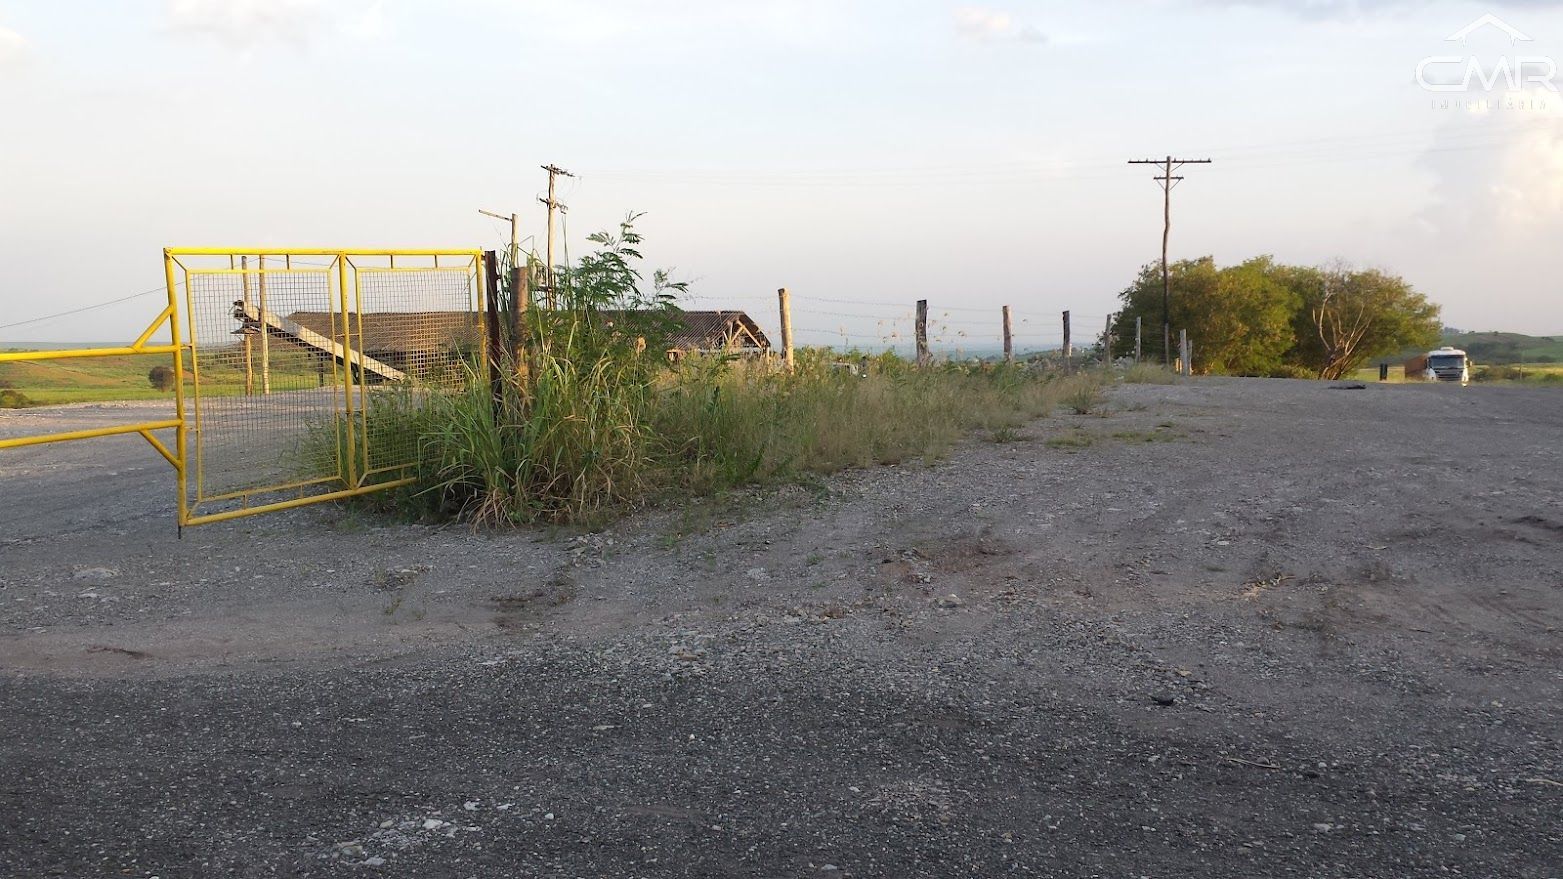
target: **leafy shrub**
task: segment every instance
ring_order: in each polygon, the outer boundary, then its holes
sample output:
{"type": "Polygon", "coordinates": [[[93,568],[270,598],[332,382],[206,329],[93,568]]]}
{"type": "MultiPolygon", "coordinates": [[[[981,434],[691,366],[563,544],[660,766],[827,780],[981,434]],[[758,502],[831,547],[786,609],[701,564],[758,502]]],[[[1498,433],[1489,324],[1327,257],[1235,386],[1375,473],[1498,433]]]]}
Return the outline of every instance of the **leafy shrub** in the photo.
{"type": "Polygon", "coordinates": [[[165,392],[173,392],[176,387],[175,371],[167,365],[159,365],[152,368],[148,374],[148,382],[154,389],[165,392]]]}
{"type": "Polygon", "coordinates": [[[33,401],[20,391],[9,388],[0,389],[0,409],[26,408],[34,405],[33,401]]]}

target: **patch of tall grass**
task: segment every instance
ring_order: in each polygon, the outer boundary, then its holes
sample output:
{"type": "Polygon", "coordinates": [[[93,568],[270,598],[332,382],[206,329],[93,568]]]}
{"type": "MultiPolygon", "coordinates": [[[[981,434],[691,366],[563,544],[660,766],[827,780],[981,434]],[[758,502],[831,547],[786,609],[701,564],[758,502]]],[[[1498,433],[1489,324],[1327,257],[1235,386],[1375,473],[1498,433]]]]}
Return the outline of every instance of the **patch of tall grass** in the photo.
{"type": "Polygon", "coordinates": [[[695,356],[673,366],[647,365],[647,358],[605,348],[592,358],[574,358],[550,350],[536,357],[530,383],[509,379],[497,399],[486,382],[474,381],[467,392],[426,397],[418,405],[375,406],[365,415],[371,435],[412,435],[418,444],[417,486],[382,496],[379,502],[416,517],[465,520],[478,525],[590,522],[639,503],[659,498],[704,495],[735,487],[799,480],[852,467],[939,459],[970,431],[1012,428],[1055,410],[1070,381],[1049,379],[1020,367],[953,365],[922,369],[888,354],[875,360],[865,376],[834,368],[829,351],[801,351],[790,374],[771,361],[695,356]]]}

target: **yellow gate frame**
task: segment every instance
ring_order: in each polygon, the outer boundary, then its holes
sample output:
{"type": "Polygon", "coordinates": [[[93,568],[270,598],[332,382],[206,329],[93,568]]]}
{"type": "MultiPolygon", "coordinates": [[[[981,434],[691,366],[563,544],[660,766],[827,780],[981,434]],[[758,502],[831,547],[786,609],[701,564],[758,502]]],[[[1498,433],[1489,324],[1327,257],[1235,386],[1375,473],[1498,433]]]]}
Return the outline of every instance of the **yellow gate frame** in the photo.
{"type": "MultiPolygon", "coordinates": [[[[392,249],[165,248],[163,252],[167,298],[166,306],[131,345],[122,347],[15,352],[0,352],[0,363],[30,361],[156,354],[171,354],[175,381],[175,418],[67,432],[0,439],[0,450],[137,433],[175,469],[178,495],[178,527],[196,526],[367,494],[412,484],[412,477],[364,485],[352,480],[346,489],[197,516],[188,504],[189,436],[184,375],[186,351],[194,355],[194,341],[185,342],[185,329],[181,320],[175,266],[190,274],[178,257],[230,257],[242,254],[291,257],[333,257],[337,259],[338,289],[343,317],[358,311],[349,308],[347,275],[350,257],[387,257],[393,262],[398,258],[433,258],[436,269],[442,256],[473,260],[476,291],[475,308],[479,323],[478,337],[484,363],[487,357],[487,340],[482,325],[487,305],[486,276],[482,267],[483,251],[474,249],[418,250],[392,249]],[[170,428],[176,432],[172,449],[152,433],[170,428]],[[170,335],[168,344],[148,344],[166,323],[170,335]]],[[[356,361],[362,368],[364,352],[354,349],[351,330],[344,337],[347,418],[346,427],[350,437],[353,429],[352,368],[356,361]]]]}

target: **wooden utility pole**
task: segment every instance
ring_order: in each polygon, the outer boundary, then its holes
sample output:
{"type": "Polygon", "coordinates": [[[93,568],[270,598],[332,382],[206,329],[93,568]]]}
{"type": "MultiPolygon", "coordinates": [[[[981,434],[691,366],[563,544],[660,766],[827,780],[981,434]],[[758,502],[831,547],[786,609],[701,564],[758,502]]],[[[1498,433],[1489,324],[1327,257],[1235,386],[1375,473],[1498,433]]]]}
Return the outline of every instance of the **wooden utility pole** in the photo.
{"type": "MultiPolygon", "coordinates": [[[[253,359],[253,344],[248,325],[243,328],[243,347],[245,367],[245,396],[252,396],[254,392],[253,359]]],[[[240,258],[240,266],[242,274],[243,306],[245,315],[250,315],[251,299],[251,281],[248,270],[249,266],[247,255],[240,258]]],[[[262,321],[263,332],[265,325],[262,321]]]]}
{"type": "Polygon", "coordinates": [[[1072,350],[1071,333],[1070,311],[1066,310],[1062,314],[1062,322],[1063,332],[1062,351],[1066,372],[1071,371],[1072,350]]]}
{"type": "Polygon", "coordinates": [[[557,304],[555,257],[555,211],[562,213],[567,211],[567,206],[556,201],[556,180],[558,176],[574,177],[571,173],[552,164],[541,166],[548,174],[548,197],[538,199],[548,207],[546,254],[547,261],[546,278],[547,282],[546,295],[547,304],[550,309],[555,308],[557,304]]]}
{"type": "Polygon", "coordinates": [[[1003,340],[1004,359],[1006,363],[1012,363],[1014,359],[1013,353],[1011,311],[1010,306],[1006,305],[1002,307],[1002,318],[1003,340]]]}
{"type": "Polygon", "coordinates": [[[790,306],[790,296],[787,288],[778,288],[779,314],[783,360],[785,368],[790,372],[794,366],[794,355],[790,306]]]}
{"type": "MultiPolygon", "coordinates": [[[[269,395],[271,390],[269,348],[270,324],[271,319],[268,311],[267,280],[265,270],[265,255],[258,255],[257,267],[258,275],[258,305],[261,316],[260,353],[261,365],[261,386],[263,395],[269,395]]],[[[345,350],[352,348],[350,335],[346,340],[345,350]]],[[[349,381],[351,378],[351,370],[349,365],[349,381]]]]}
{"type": "Polygon", "coordinates": [[[925,366],[930,362],[931,358],[928,346],[927,333],[927,317],[928,303],[926,299],[917,301],[916,306],[915,332],[916,344],[916,362],[918,366],[925,366]]]}
{"type": "Polygon", "coordinates": [[[1136,315],[1135,322],[1135,348],[1134,359],[1136,364],[1140,363],[1142,356],[1142,345],[1143,321],[1141,315],[1136,315]]]}
{"type": "Polygon", "coordinates": [[[1170,192],[1184,177],[1174,176],[1173,172],[1187,164],[1210,164],[1212,159],[1178,159],[1169,155],[1163,159],[1130,160],[1129,165],[1145,164],[1162,166],[1163,174],[1154,178],[1164,190],[1164,226],[1161,261],[1163,285],[1163,330],[1164,364],[1171,364],[1170,301],[1170,280],[1168,264],[1168,251],[1170,236],[1170,192]]]}

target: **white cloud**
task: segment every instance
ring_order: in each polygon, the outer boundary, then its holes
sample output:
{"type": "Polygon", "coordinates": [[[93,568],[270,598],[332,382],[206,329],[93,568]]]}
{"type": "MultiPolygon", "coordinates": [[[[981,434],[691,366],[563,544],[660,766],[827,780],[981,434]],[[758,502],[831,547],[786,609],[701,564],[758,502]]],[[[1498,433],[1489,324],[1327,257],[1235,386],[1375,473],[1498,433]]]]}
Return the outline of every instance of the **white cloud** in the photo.
{"type": "Polygon", "coordinates": [[[165,0],[165,21],[172,30],[209,36],[236,48],[250,48],[265,42],[276,41],[300,44],[307,42],[308,33],[323,9],[318,0],[165,0]]]}
{"type": "Polygon", "coordinates": [[[1009,12],[975,7],[963,7],[955,10],[955,20],[958,33],[965,38],[985,42],[1009,40],[1032,43],[1047,42],[1047,36],[1034,26],[1017,22],[1009,12]]]}
{"type": "Polygon", "coordinates": [[[18,33],[13,30],[0,26],[0,69],[19,64],[25,60],[29,53],[29,46],[27,41],[18,33]]]}
{"type": "Polygon", "coordinates": [[[364,41],[380,40],[388,29],[382,0],[352,3],[323,0],[164,0],[164,23],[174,31],[213,38],[233,48],[249,50],[266,43],[282,43],[302,46],[323,33],[340,33],[364,41]]]}

